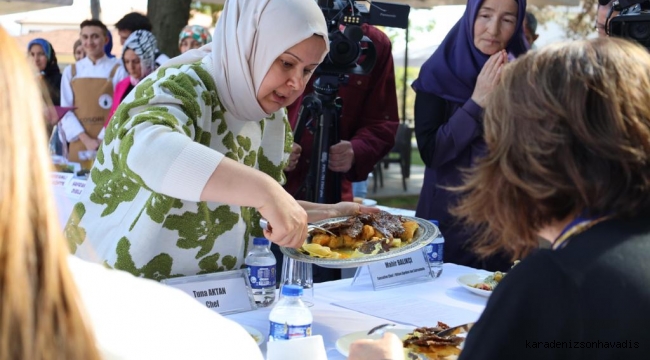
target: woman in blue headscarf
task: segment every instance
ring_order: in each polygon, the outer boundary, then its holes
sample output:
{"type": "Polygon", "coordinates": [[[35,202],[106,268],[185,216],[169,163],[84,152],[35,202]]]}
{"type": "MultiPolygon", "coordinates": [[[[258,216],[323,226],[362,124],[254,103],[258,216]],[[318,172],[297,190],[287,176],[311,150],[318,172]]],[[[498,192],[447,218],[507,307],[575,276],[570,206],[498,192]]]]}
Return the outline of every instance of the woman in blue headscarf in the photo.
{"type": "Polygon", "coordinates": [[[104,51],[108,58],[113,58],[116,56],[112,54],[113,43],[112,39],[112,35],[110,31],[107,31],[106,33],[108,41],[107,42],[104,47],[104,51]]]}
{"type": "Polygon", "coordinates": [[[28,47],[28,55],[32,60],[36,68],[40,73],[44,82],[47,87],[52,103],[56,106],[60,105],[60,85],[62,76],[58,64],[56,54],[51,44],[46,39],[38,38],[29,42],[28,47]]]}
{"type": "Polygon", "coordinates": [[[462,179],[462,169],[471,167],[475,159],[485,153],[482,124],[482,109],[487,95],[499,81],[501,69],[508,61],[526,52],[527,46],[524,41],[522,26],[526,7],[526,0],[469,0],[464,14],[451,30],[438,48],[422,67],[418,78],[412,85],[416,92],[415,111],[415,131],[419,150],[426,167],[424,181],[416,212],[417,217],[439,221],[440,228],[446,240],[444,247],[444,261],[491,270],[506,270],[509,266],[508,259],[497,255],[493,258],[480,259],[472,251],[468,242],[473,232],[458,225],[448,210],[456,201],[456,196],[445,188],[461,185],[462,179]]]}
{"type": "Polygon", "coordinates": [[[54,107],[47,107],[51,110],[47,112],[46,117],[49,126],[47,132],[51,131],[50,148],[52,152],[59,155],[63,154],[63,146],[59,137],[58,128],[53,127],[60,119],[55,107],[60,106],[60,87],[62,75],[58,63],[55,51],[50,42],[41,38],[36,38],[28,43],[28,55],[41,76],[43,89],[47,89],[47,93],[54,107]]]}

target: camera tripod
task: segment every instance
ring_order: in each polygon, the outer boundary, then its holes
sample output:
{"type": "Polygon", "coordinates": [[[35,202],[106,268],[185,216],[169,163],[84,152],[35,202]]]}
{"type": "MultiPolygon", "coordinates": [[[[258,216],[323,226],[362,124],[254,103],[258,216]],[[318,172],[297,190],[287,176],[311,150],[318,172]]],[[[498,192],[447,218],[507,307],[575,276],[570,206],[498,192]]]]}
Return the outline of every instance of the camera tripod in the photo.
{"type": "Polygon", "coordinates": [[[347,82],[347,75],[325,73],[318,77],[313,85],[314,92],[304,98],[301,104],[297,123],[294,133],[294,142],[299,143],[305,128],[315,135],[310,156],[309,169],[305,180],[296,193],[305,192],[305,200],[317,203],[338,203],[341,199],[341,173],[328,171],[329,148],[340,141],[339,124],[342,108],[342,99],[337,96],[339,84],[347,82]],[[331,178],[328,185],[327,180],[331,178]]]}

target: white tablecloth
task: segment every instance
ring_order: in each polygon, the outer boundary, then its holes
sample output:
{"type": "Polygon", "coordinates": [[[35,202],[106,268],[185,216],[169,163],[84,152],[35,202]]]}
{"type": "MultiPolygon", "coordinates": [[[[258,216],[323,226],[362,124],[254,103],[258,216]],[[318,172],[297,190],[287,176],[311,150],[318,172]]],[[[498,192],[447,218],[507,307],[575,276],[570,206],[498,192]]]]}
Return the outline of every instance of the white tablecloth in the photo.
{"type": "MultiPolygon", "coordinates": [[[[431,281],[415,284],[394,287],[375,291],[367,272],[363,272],[352,285],[353,279],[345,279],[315,285],[312,313],[313,317],[313,334],[322,334],[329,359],[346,359],[336,349],[336,340],[351,332],[366,331],[377,325],[389,322],[400,323],[399,319],[388,320],[348,309],[332,304],[355,300],[362,300],[371,303],[387,299],[402,298],[410,301],[429,302],[433,305],[445,306],[447,323],[452,326],[475,320],[484,309],[487,299],[471,293],[458,285],[455,279],[461,275],[478,271],[468,267],[451,264],[444,264],[441,277],[431,281]]],[[[271,308],[263,308],[258,310],[227,316],[231,319],[243,325],[254,327],[267,337],[269,330],[268,318],[271,308]]],[[[78,196],[70,193],[70,184],[54,187],[61,225],[64,226],[78,196]]],[[[440,314],[426,312],[419,315],[421,322],[417,326],[435,326],[440,319],[440,314]]],[[[394,214],[414,216],[414,211],[378,206],[383,210],[394,214]]],[[[266,352],[266,340],[261,347],[263,352],[266,352]]]]}
{"type": "MultiPolygon", "coordinates": [[[[350,310],[333,304],[351,300],[378,301],[382,299],[402,297],[406,299],[416,298],[420,300],[453,307],[457,313],[445,315],[462,319],[466,319],[473,316],[477,317],[484,309],[487,299],[469,292],[457,284],[456,278],[461,275],[478,271],[468,267],[451,264],[444,264],[441,277],[432,281],[409,285],[389,288],[375,291],[367,273],[361,275],[352,286],[352,279],[345,279],[315,285],[314,298],[314,306],[310,308],[314,317],[313,326],[313,334],[322,334],[329,359],[346,359],[336,349],[335,342],[341,337],[352,332],[366,331],[380,324],[391,322],[381,318],[350,310]]],[[[227,316],[231,319],[241,324],[254,327],[267,337],[269,329],[268,316],[272,308],[262,308],[254,311],[227,316]]],[[[434,326],[440,318],[433,313],[423,313],[420,326],[434,326]]],[[[262,351],[266,352],[266,341],[262,346],[262,351]]],[[[449,325],[460,325],[450,320],[449,325]]]]}

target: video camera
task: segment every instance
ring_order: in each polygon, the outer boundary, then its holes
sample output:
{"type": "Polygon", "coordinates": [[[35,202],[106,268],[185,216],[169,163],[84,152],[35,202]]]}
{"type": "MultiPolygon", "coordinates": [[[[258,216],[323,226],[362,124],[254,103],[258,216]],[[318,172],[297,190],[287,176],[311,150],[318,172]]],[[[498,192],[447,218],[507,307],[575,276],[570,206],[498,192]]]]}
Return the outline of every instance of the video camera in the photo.
{"type": "Polygon", "coordinates": [[[371,40],[362,33],[361,25],[365,24],[403,28],[408,28],[408,16],[410,9],[408,5],[385,3],[373,1],[333,0],[318,0],[318,4],[322,11],[327,22],[330,51],[318,69],[318,73],[351,74],[364,75],[369,73],[374,66],[376,59],[376,50],[371,40]],[[357,63],[363,55],[363,60],[361,64],[357,63]]]}
{"type": "MultiPolygon", "coordinates": [[[[646,0],[619,0],[614,2],[609,12],[608,19],[613,11],[620,11],[620,14],[608,20],[607,33],[611,36],[626,38],[635,41],[650,50],[650,1],[646,0]]],[[[606,5],[605,0],[599,0],[600,5],[606,5]]]]}

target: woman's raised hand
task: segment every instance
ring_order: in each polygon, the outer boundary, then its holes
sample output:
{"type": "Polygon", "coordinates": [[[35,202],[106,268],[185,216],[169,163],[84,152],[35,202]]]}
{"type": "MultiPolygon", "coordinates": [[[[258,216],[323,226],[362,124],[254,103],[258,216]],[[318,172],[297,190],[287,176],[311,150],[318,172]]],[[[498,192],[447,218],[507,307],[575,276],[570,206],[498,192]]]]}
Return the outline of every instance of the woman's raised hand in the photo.
{"type": "Polygon", "coordinates": [[[307,213],[303,207],[298,204],[291,195],[278,185],[278,191],[273,191],[267,202],[258,209],[263,218],[267,220],[271,227],[264,229],[264,236],[271,241],[281,246],[296,248],[302,246],[307,236],[307,213]]]}
{"type": "Polygon", "coordinates": [[[498,83],[500,79],[502,69],[505,64],[507,64],[507,54],[505,50],[501,50],[490,57],[483,67],[478,76],[474,91],[471,97],[472,100],[482,107],[485,107],[485,103],[488,95],[492,92],[494,88],[498,83]]]}

